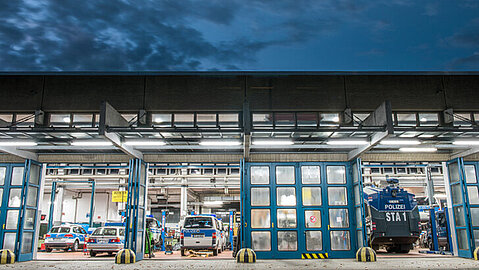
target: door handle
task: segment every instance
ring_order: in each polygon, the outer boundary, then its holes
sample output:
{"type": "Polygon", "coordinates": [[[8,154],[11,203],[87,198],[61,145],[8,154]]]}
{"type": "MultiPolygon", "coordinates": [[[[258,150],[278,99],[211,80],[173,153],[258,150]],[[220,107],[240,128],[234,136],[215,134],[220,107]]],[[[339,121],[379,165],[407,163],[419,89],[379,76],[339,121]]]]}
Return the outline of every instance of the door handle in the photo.
{"type": "Polygon", "coordinates": [[[274,228],[274,222],[272,222],[272,228],[274,228]]]}
{"type": "Polygon", "coordinates": [[[328,230],[330,230],[330,225],[328,225],[328,230]]]}

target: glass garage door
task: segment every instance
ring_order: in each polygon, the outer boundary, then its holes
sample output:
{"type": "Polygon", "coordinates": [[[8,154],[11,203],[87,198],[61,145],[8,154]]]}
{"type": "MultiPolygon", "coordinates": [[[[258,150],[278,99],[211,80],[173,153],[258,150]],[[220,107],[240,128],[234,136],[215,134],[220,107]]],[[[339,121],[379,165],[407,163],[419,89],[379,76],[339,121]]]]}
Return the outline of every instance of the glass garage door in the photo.
{"type": "Polygon", "coordinates": [[[355,234],[354,213],[352,192],[348,192],[352,187],[349,171],[349,165],[345,163],[246,163],[246,174],[243,180],[244,203],[243,208],[245,221],[243,225],[245,246],[253,248],[257,254],[258,258],[301,258],[303,253],[320,253],[327,254],[331,258],[342,258],[353,257],[356,245],[355,240],[355,234]]]}

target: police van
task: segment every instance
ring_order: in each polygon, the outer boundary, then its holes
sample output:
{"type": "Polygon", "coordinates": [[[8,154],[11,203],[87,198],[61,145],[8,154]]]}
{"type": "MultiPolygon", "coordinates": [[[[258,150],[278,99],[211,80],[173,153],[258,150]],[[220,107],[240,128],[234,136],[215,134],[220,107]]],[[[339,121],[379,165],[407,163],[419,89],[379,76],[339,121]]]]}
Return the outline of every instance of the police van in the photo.
{"type": "Polygon", "coordinates": [[[185,256],[187,250],[212,250],[214,256],[216,256],[222,251],[221,246],[221,230],[219,221],[215,216],[207,215],[196,215],[185,217],[181,231],[180,237],[181,251],[181,255],[185,256]]]}

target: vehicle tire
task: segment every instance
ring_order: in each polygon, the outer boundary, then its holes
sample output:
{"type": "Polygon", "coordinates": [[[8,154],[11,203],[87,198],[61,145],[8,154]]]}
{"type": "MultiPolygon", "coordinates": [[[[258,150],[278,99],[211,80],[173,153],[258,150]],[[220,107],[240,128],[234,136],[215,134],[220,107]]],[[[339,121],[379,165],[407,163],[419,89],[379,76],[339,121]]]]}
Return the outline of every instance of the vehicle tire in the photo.
{"type": "Polygon", "coordinates": [[[388,246],[387,245],[386,250],[388,253],[392,253],[397,252],[397,247],[395,246],[388,246]]]}
{"type": "Polygon", "coordinates": [[[45,251],[47,252],[51,252],[54,250],[51,248],[45,248],[45,251]]]}
{"type": "Polygon", "coordinates": [[[71,249],[72,252],[77,252],[79,248],[79,242],[77,241],[75,241],[71,249]]]}
{"type": "Polygon", "coordinates": [[[71,249],[70,248],[67,248],[63,249],[65,252],[67,252],[71,249]]]}
{"type": "Polygon", "coordinates": [[[218,254],[218,249],[214,249],[213,252],[213,256],[217,256],[218,254]]]}
{"type": "Polygon", "coordinates": [[[113,252],[108,252],[108,255],[111,256],[113,255],[113,252]]]}
{"type": "Polygon", "coordinates": [[[90,257],[94,257],[98,254],[96,252],[92,251],[90,251],[90,257]]]}
{"type": "Polygon", "coordinates": [[[181,249],[181,256],[186,256],[185,251],[185,249],[181,249]]]}

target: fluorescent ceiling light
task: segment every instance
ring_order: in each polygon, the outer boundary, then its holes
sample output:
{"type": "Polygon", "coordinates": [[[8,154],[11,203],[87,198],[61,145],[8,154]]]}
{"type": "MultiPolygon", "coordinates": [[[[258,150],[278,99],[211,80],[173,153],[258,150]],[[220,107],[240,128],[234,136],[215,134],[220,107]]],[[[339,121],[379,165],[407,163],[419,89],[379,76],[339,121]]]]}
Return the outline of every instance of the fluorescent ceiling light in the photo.
{"type": "Polygon", "coordinates": [[[36,142],[20,141],[1,141],[0,144],[0,146],[36,146],[37,144],[36,142]]]}
{"type": "Polygon", "coordinates": [[[437,150],[437,148],[433,147],[415,147],[407,148],[409,147],[406,147],[398,149],[403,152],[436,152],[437,150]]]}
{"type": "Polygon", "coordinates": [[[221,205],[224,203],[221,201],[206,201],[202,203],[205,205],[221,205]]]}
{"type": "Polygon", "coordinates": [[[368,141],[362,140],[331,140],[327,141],[327,144],[332,145],[363,145],[368,144],[368,141]]]}
{"type": "Polygon", "coordinates": [[[416,140],[407,140],[393,139],[389,139],[387,140],[383,140],[379,143],[385,145],[417,145],[421,143],[420,141],[416,140]]]}
{"type": "Polygon", "coordinates": [[[70,117],[64,117],[63,120],[65,123],[70,123],[70,117]]]}
{"type": "Polygon", "coordinates": [[[453,143],[453,144],[458,145],[479,145],[479,140],[455,140],[453,143]]]}
{"type": "Polygon", "coordinates": [[[241,145],[241,142],[237,141],[230,141],[224,140],[226,141],[202,141],[201,140],[200,145],[207,146],[236,146],[241,145]]]}
{"type": "Polygon", "coordinates": [[[165,145],[165,143],[164,141],[146,140],[135,140],[131,141],[127,141],[124,143],[125,145],[136,146],[158,146],[165,145]]]}
{"type": "Polygon", "coordinates": [[[427,122],[428,121],[427,118],[423,117],[419,119],[421,120],[419,121],[423,122],[427,122]]]}
{"type": "Polygon", "coordinates": [[[105,141],[92,141],[87,140],[83,141],[75,141],[71,143],[71,145],[76,146],[111,146],[112,144],[111,142],[105,141]]]}
{"type": "Polygon", "coordinates": [[[251,143],[254,145],[293,145],[294,143],[293,141],[289,140],[276,140],[272,139],[274,140],[255,140],[251,143]]]}

